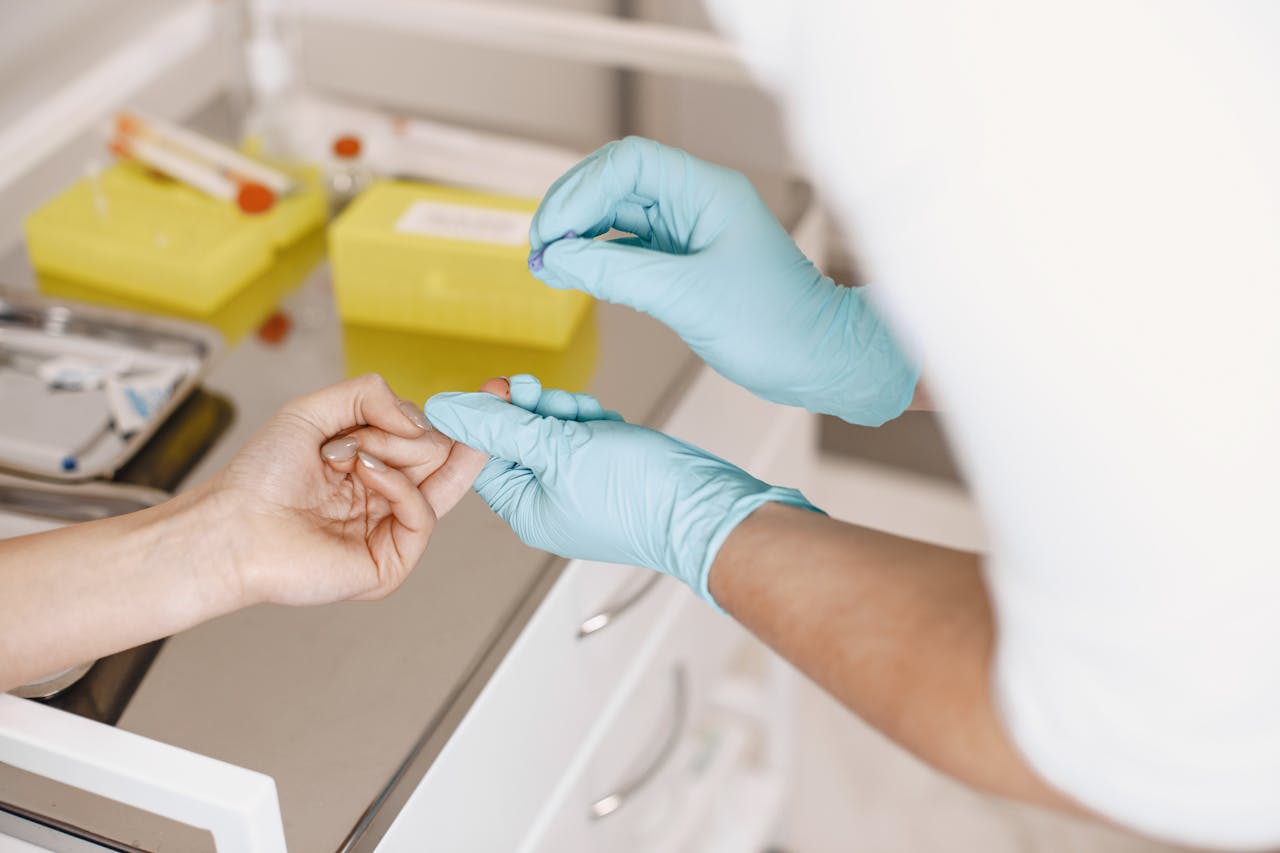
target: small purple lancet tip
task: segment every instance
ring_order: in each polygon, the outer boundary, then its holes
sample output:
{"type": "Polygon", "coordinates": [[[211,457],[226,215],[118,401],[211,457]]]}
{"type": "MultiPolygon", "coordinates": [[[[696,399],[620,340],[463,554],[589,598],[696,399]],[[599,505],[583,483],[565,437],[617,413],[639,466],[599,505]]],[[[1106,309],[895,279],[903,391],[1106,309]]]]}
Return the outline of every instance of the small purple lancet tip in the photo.
{"type": "Polygon", "coordinates": [[[566,239],[576,239],[579,235],[574,231],[567,231],[564,235],[556,240],[551,241],[529,255],[528,262],[528,266],[531,271],[537,272],[543,269],[543,256],[548,246],[555,242],[566,239]]]}

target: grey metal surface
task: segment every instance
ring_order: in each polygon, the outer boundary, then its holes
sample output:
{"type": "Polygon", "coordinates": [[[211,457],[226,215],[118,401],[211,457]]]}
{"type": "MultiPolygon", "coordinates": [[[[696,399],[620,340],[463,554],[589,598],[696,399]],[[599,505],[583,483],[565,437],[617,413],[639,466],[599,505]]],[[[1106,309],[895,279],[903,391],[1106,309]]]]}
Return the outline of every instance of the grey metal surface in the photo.
{"type": "MultiPolygon", "coordinates": [[[[0,516],[16,515],[65,524],[111,517],[151,506],[167,498],[166,494],[158,490],[135,485],[98,482],[75,484],[46,483],[0,473],[0,516]]],[[[0,525],[0,535],[7,535],[7,530],[0,525]]]]}

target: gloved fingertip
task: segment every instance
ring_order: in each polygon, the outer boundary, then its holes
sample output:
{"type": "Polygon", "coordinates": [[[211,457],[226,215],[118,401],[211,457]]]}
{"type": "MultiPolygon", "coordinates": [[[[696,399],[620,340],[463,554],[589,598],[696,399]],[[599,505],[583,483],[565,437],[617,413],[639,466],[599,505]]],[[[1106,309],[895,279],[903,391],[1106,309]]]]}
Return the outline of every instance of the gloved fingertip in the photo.
{"type": "Polygon", "coordinates": [[[573,287],[572,281],[578,277],[576,273],[580,265],[574,265],[574,259],[584,246],[589,246],[594,241],[586,240],[577,240],[570,242],[559,241],[550,244],[546,247],[540,260],[541,268],[536,276],[546,284],[553,287],[573,287]],[[561,284],[566,278],[569,283],[561,284]]]}
{"type": "Polygon", "coordinates": [[[603,407],[595,397],[588,394],[579,393],[572,396],[577,405],[577,420],[584,421],[601,420],[606,418],[603,407]]]}
{"type": "Polygon", "coordinates": [[[530,253],[528,262],[530,271],[535,273],[544,272],[546,265],[546,252],[555,246],[566,241],[575,241],[580,237],[575,230],[569,230],[559,237],[548,241],[543,245],[530,253]]]}
{"type": "Polygon", "coordinates": [[[528,257],[528,266],[531,272],[537,273],[542,271],[545,265],[544,260],[544,256],[547,249],[559,242],[565,240],[576,240],[579,236],[577,232],[573,230],[568,230],[559,237],[547,241],[533,248],[528,257]]]}
{"type": "Polygon", "coordinates": [[[532,265],[529,266],[531,276],[552,289],[561,290],[570,289],[570,285],[563,283],[555,274],[551,269],[547,268],[545,254],[539,259],[536,267],[532,265]]]}
{"type": "Polygon", "coordinates": [[[543,390],[539,379],[529,374],[519,374],[509,378],[510,394],[510,402],[515,405],[532,412],[537,406],[543,390]]]}
{"type": "Polygon", "coordinates": [[[451,430],[445,428],[448,422],[452,421],[452,400],[460,395],[459,392],[442,392],[434,395],[423,404],[423,413],[436,429],[447,435],[451,438],[456,439],[455,435],[450,434],[451,430]]]}
{"type": "Polygon", "coordinates": [[[535,412],[540,415],[557,418],[563,420],[578,420],[579,406],[573,395],[566,391],[559,389],[544,390],[536,406],[535,412]]]}

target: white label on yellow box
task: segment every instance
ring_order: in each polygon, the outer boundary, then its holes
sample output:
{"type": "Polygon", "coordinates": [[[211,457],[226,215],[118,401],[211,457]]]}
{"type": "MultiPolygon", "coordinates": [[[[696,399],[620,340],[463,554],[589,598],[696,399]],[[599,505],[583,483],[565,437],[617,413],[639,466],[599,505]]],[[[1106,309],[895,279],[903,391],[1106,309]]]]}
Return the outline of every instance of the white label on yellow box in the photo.
{"type": "Polygon", "coordinates": [[[527,243],[532,213],[502,210],[434,201],[423,200],[411,203],[395,224],[395,231],[426,236],[512,246],[519,246],[527,243]]]}

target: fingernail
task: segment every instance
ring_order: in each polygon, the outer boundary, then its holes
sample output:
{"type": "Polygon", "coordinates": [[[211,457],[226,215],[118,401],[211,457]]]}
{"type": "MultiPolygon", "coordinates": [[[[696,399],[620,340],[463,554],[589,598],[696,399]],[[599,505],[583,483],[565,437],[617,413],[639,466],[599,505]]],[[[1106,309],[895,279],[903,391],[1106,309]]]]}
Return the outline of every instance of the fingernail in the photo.
{"type": "Polygon", "coordinates": [[[357,455],[361,463],[367,468],[374,471],[386,471],[388,466],[380,460],[373,456],[363,451],[359,451],[357,455]]]}
{"type": "Polygon", "coordinates": [[[330,441],[323,445],[320,450],[322,457],[327,460],[333,462],[347,461],[357,454],[358,446],[358,440],[352,436],[344,436],[330,441]]]}
{"type": "Polygon", "coordinates": [[[407,401],[401,401],[398,405],[403,414],[417,427],[425,432],[433,428],[422,412],[413,404],[407,401]]]}

